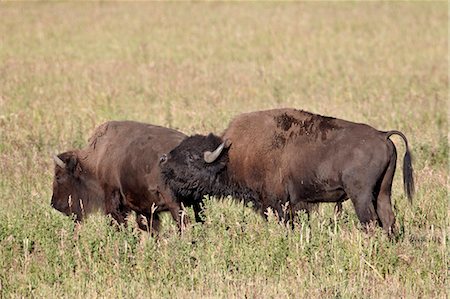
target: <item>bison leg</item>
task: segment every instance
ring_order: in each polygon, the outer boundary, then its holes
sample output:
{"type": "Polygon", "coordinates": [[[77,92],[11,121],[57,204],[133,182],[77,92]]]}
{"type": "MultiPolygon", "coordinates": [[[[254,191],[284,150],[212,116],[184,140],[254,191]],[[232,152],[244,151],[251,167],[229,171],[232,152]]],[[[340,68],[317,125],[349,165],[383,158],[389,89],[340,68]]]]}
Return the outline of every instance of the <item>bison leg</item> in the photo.
{"type": "Polygon", "coordinates": [[[196,201],[193,205],[193,209],[195,217],[195,221],[199,223],[204,223],[204,221],[202,217],[200,215],[203,209],[202,204],[202,202],[198,202],[196,201]]]}
{"type": "Polygon", "coordinates": [[[366,192],[352,197],[352,201],[355,208],[356,213],[362,225],[366,228],[372,223],[376,223],[377,219],[377,215],[373,203],[373,198],[372,191],[366,192]]]}
{"type": "Polygon", "coordinates": [[[159,212],[155,211],[149,217],[148,215],[146,216],[148,225],[147,226],[147,232],[148,232],[153,236],[157,235],[159,231],[160,227],[160,216],[159,212]]]}
{"type": "Polygon", "coordinates": [[[173,219],[176,221],[178,227],[180,232],[184,230],[187,225],[189,221],[187,216],[184,211],[179,204],[175,203],[173,203],[168,207],[173,219]]]}
{"type": "Polygon", "coordinates": [[[149,231],[150,219],[146,216],[142,214],[138,213],[136,213],[136,222],[139,228],[144,231],[149,231]]]}
{"type": "Polygon", "coordinates": [[[172,218],[175,220],[180,231],[184,230],[184,229],[189,222],[189,220],[185,212],[182,208],[180,203],[175,201],[170,195],[164,192],[159,192],[159,195],[165,204],[166,208],[170,211],[172,218]]]}
{"type": "Polygon", "coordinates": [[[123,224],[126,228],[127,224],[127,220],[128,212],[121,210],[123,211],[119,210],[118,211],[114,211],[110,212],[111,217],[116,221],[118,225],[119,225],[123,224]]]}
{"type": "Polygon", "coordinates": [[[340,201],[338,202],[337,202],[334,209],[334,214],[337,216],[335,217],[340,217],[340,216],[342,213],[342,202],[340,201]]]}
{"type": "Polygon", "coordinates": [[[378,216],[384,229],[388,235],[392,235],[394,232],[395,217],[392,209],[391,202],[391,191],[392,183],[395,171],[396,163],[396,155],[394,150],[393,154],[389,163],[389,165],[385,173],[380,186],[380,190],[378,196],[376,200],[376,208],[378,216]]]}
{"type": "Polygon", "coordinates": [[[374,205],[374,196],[373,194],[374,184],[370,184],[370,180],[366,181],[362,181],[358,179],[352,177],[347,179],[345,190],[346,194],[350,197],[354,206],[356,213],[361,224],[367,229],[370,224],[378,220],[374,205]]]}
{"type": "Polygon", "coordinates": [[[117,190],[113,190],[115,191],[105,192],[106,196],[105,209],[106,213],[111,215],[114,220],[116,220],[119,225],[121,224],[125,224],[126,226],[126,218],[130,210],[125,207],[121,204],[121,195],[119,191],[117,190]]]}

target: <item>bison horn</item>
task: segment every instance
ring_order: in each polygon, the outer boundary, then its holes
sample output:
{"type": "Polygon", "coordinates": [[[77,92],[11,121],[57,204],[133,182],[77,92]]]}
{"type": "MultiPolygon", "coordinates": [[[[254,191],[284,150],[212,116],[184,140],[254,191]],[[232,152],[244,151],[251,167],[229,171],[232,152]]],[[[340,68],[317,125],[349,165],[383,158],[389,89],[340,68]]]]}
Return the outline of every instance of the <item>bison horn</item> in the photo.
{"type": "Polygon", "coordinates": [[[53,159],[54,161],[58,166],[62,168],[66,168],[66,163],[61,160],[58,156],[54,155],[53,154],[53,159]]]}
{"type": "Polygon", "coordinates": [[[225,142],[223,142],[212,152],[208,151],[204,152],[204,159],[206,163],[211,163],[215,161],[220,155],[222,151],[225,146],[225,142]]]}

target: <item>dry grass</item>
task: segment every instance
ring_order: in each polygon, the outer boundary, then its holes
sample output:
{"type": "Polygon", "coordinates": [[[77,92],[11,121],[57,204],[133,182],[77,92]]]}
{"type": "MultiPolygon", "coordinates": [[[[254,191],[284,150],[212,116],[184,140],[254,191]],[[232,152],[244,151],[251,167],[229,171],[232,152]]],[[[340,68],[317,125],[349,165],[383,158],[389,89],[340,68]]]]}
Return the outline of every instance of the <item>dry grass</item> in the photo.
{"type": "MultiPolygon", "coordinates": [[[[349,298],[372,297],[445,297],[447,292],[448,140],[448,40],[446,3],[397,3],[97,3],[1,3],[0,11],[0,297],[248,297],[340,297],[349,298]],[[343,217],[334,221],[331,206],[324,204],[309,222],[300,215],[297,230],[291,231],[273,221],[265,222],[250,210],[229,201],[207,201],[205,226],[192,225],[183,236],[176,235],[174,225],[166,217],[161,238],[156,241],[132,229],[116,232],[104,217],[95,216],[79,227],[50,207],[52,168],[51,153],[83,146],[92,129],[103,121],[113,119],[132,119],[177,128],[187,133],[221,132],[235,114],[275,107],[293,107],[373,125],[381,130],[398,129],[406,134],[412,146],[418,190],[413,205],[409,206],[402,190],[401,172],[395,177],[393,198],[400,235],[392,243],[378,230],[373,237],[360,233],[351,203],[346,203],[343,217]]],[[[403,144],[396,141],[399,153],[403,153],[403,144]]]]}

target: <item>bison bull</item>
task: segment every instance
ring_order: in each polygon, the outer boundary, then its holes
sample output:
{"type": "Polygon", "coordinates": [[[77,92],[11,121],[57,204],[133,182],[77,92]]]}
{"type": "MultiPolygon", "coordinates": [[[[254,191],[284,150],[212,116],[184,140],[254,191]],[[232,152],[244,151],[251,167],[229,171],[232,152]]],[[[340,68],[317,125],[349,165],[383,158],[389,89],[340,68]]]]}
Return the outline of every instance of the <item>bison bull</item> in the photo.
{"type": "Polygon", "coordinates": [[[89,145],[82,149],[70,151],[54,156],[55,164],[55,171],[51,204],[54,208],[68,215],[75,214],[77,220],[81,221],[84,216],[96,210],[100,210],[110,215],[120,223],[125,223],[127,214],[133,209],[138,215],[138,223],[140,228],[145,229],[142,216],[152,220],[152,229],[158,229],[159,223],[159,212],[169,211],[177,224],[181,226],[180,211],[180,202],[176,200],[161,179],[158,165],[160,156],[164,153],[169,151],[181,142],[186,136],[180,132],[171,129],[130,121],[112,121],[103,124],[95,129],[93,136],[89,140],[89,145]]]}
{"type": "Polygon", "coordinates": [[[220,137],[210,134],[206,136],[196,135],[187,138],[161,159],[161,169],[166,182],[177,196],[192,198],[199,202],[204,195],[224,196],[229,195],[253,203],[256,208],[264,211],[269,207],[274,209],[279,215],[283,215],[283,208],[288,203],[291,214],[306,205],[321,202],[335,202],[339,204],[346,199],[351,199],[360,222],[364,225],[377,221],[389,235],[393,232],[395,220],[391,205],[391,190],[396,164],[396,149],[389,137],[394,134],[398,135],[404,140],[406,147],[403,166],[404,188],[410,201],[414,191],[413,172],[407,138],[399,131],[382,132],[364,124],[360,124],[292,109],[277,109],[242,114],[236,117],[220,137]]]}

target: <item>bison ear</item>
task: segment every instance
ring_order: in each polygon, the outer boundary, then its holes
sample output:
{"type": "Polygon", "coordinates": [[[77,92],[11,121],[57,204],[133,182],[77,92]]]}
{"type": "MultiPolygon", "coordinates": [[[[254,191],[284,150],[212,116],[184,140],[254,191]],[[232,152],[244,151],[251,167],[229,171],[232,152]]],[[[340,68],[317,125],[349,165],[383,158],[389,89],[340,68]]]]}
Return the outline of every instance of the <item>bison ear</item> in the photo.
{"type": "Polygon", "coordinates": [[[76,170],[77,169],[79,164],[77,156],[74,152],[68,152],[61,154],[57,157],[64,163],[65,167],[64,167],[69,173],[74,174],[75,174],[76,170]]]}
{"type": "Polygon", "coordinates": [[[67,167],[67,170],[71,173],[75,173],[76,167],[77,169],[78,161],[77,157],[73,155],[69,157],[66,163],[67,167]]]}
{"type": "Polygon", "coordinates": [[[68,151],[70,152],[65,152],[56,156],[56,155],[52,156],[56,164],[60,167],[66,170],[68,173],[73,175],[77,177],[81,172],[81,166],[78,159],[77,153],[73,151],[68,151]]]}

